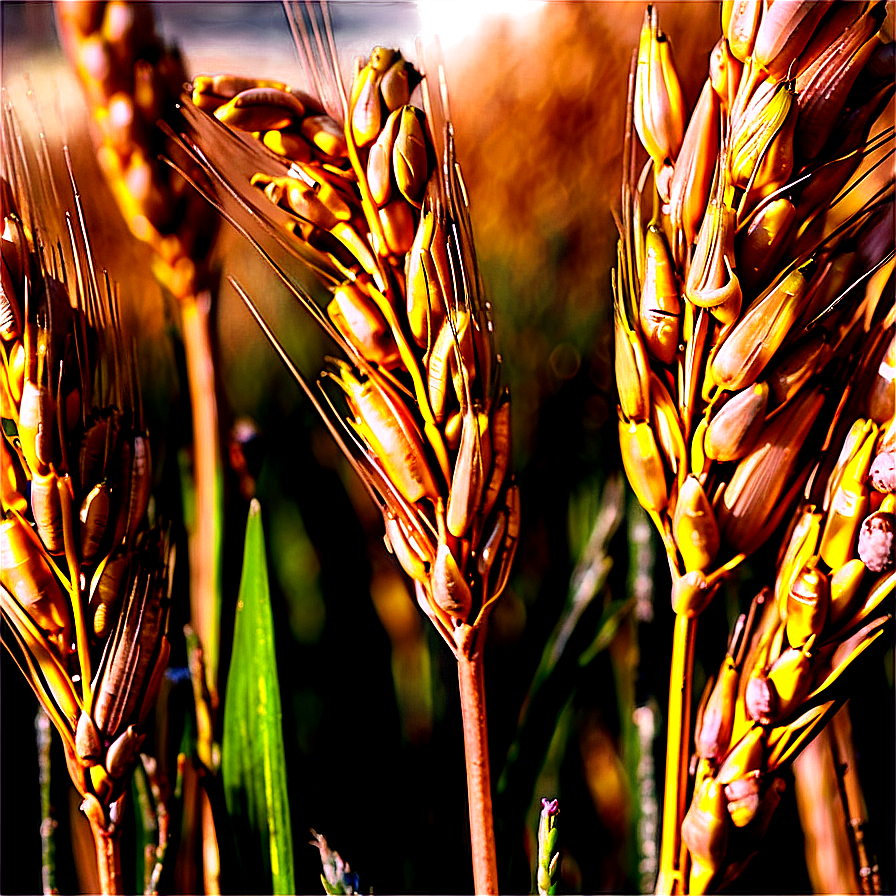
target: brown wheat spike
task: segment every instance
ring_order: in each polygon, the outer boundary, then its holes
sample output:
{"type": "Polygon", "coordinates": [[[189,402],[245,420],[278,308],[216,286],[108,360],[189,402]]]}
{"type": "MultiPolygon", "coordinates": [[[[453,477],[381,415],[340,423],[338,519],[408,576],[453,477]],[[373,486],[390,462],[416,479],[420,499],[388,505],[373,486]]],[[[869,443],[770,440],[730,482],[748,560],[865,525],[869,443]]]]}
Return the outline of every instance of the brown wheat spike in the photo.
{"type": "Polygon", "coordinates": [[[117,289],[94,259],[66,146],[70,190],[54,183],[49,148],[43,138],[36,158],[28,149],[10,102],[3,102],[4,147],[2,261],[2,330],[0,336],[2,408],[2,479],[0,535],[0,604],[12,638],[6,645],[60,733],[70,774],[95,835],[102,892],[122,892],[117,845],[120,804],[145,735],[142,727],[154,703],[169,651],[167,637],[169,553],[167,534],[158,526],[146,528],[152,476],[149,438],[144,428],[133,347],[122,332],[117,289]]]}
{"type": "Polygon", "coordinates": [[[343,85],[325,6],[292,4],[287,11],[314,96],[285,84],[222,73],[194,79],[192,103],[184,110],[192,132],[182,142],[204,166],[210,186],[197,185],[266,256],[309,313],[339,347],[344,357],[330,359],[316,393],[296,371],[241,285],[234,285],[319,411],[383,513],[387,544],[415,585],[418,601],[459,661],[467,742],[469,771],[477,890],[495,889],[493,846],[477,857],[476,838],[491,838],[491,817],[481,670],[482,632],[491,607],[506,585],[519,531],[519,496],[510,468],[510,398],[498,383],[500,360],[493,347],[493,329],[476,262],[467,199],[456,156],[441,64],[425,78],[396,50],[376,46],[368,59],[357,59],[351,89],[343,85]],[[298,288],[272,256],[285,249],[316,271],[331,293],[324,308],[298,288]],[[422,80],[423,108],[410,102],[422,80]]]}
{"type": "MultiPolygon", "coordinates": [[[[676,616],[659,893],[709,887],[725,853],[723,788],[717,778],[705,777],[695,795],[709,820],[700,870],[689,873],[678,848],[686,794],[691,665],[697,621],[724,577],[769,539],[788,517],[802,491],[820,480],[812,471],[819,454],[837,442],[844,411],[862,394],[863,364],[888,335],[886,313],[892,297],[893,128],[874,125],[893,95],[892,46],[877,36],[885,14],[882,3],[767,5],[723,2],[721,38],[711,56],[706,84],[689,119],[685,113],[669,40],[659,29],[656,9],[648,7],[632,81],[632,125],[627,133],[618,265],[614,278],[619,428],[623,460],[631,484],[662,535],[673,580],[672,601],[676,616]],[[643,166],[638,160],[637,142],[651,155],[643,166]]],[[[819,577],[835,574],[855,547],[851,544],[835,555],[822,552],[801,586],[809,590],[819,577]]],[[[893,414],[892,402],[866,414],[882,424],[893,414]]]]}
{"type": "Polygon", "coordinates": [[[178,122],[177,100],[188,77],[178,49],[165,44],[156,32],[151,3],[120,0],[58,0],[55,7],[63,44],[80,80],[91,115],[91,131],[100,166],[130,231],[154,250],[152,269],[158,281],[175,297],[186,361],[193,430],[192,460],[198,510],[190,537],[190,618],[203,646],[205,682],[194,683],[199,706],[199,758],[209,768],[216,764],[211,728],[217,703],[217,676],[220,604],[219,527],[222,505],[219,470],[220,456],[210,317],[212,313],[210,251],[218,220],[177,171],[160,161],[161,154],[172,152],[158,121],[178,122]]]}

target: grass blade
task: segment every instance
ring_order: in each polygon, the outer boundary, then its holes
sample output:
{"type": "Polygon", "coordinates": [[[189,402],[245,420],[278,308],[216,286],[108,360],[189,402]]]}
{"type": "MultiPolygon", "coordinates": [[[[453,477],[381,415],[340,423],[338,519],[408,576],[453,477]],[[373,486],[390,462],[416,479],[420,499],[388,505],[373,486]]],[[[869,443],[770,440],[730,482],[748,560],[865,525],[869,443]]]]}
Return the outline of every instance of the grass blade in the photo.
{"type": "Polygon", "coordinates": [[[252,501],[246,531],[243,568],[235,626],[233,652],[228,681],[223,725],[222,762],[221,768],[226,802],[233,827],[239,857],[244,873],[251,870],[260,892],[290,893],[295,891],[292,839],[289,814],[279,685],[277,673],[264,537],[259,503],[252,501]]]}

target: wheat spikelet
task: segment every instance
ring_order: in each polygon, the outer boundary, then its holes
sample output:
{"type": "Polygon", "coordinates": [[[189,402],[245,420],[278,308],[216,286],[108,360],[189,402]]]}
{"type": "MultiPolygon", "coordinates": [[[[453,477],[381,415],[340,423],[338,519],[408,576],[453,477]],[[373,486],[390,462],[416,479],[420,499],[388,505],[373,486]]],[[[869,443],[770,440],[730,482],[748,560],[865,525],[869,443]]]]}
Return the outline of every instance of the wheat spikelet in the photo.
{"type": "Polygon", "coordinates": [[[96,838],[104,893],[121,887],[115,845],[118,804],[145,736],[143,726],[156,695],[169,652],[167,637],[169,547],[166,533],[157,526],[147,530],[146,517],[152,482],[150,444],[143,422],[133,347],[122,332],[117,291],[106,272],[97,271],[66,147],[72,194],[62,203],[63,189],[52,179],[50,150],[43,139],[36,159],[29,154],[12,107],[7,101],[3,107],[4,147],[2,267],[2,480],[0,536],[2,612],[13,638],[7,645],[62,737],[69,771],[96,838]]]}
{"type": "Polygon", "coordinates": [[[218,179],[216,201],[238,222],[245,210],[234,201],[253,202],[250,223],[259,241],[259,219],[273,237],[314,267],[331,291],[331,301],[322,309],[290,283],[308,311],[341,348],[345,359],[333,359],[322,380],[338,386],[336,398],[314,399],[382,509],[389,545],[417,586],[420,603],[454,651],[468,651],[468,639],[506,583],[518,525],[518,497],[509,469],[509,395],[497,386],[499,361],[492,344],[492,328],[475,263],[465,193],[456,162],[450,121],[434,127],[431,116],[443,116],[439,86],[426,84],[427,113],[408,102],[419,76],[398,51],[378,48],[356,68],[353,87],[345,99],[345,121],[336,107],[326,112],[322,101],[285,85],[228,75],[203,76],[194,80],[193,110],[187,110],[198,148],[210,161],[208,176],[218,179]],[[255,164],[260,170],[250,174],[254,196],[238,178],[255,164]],[[332,412],[340,392],[349,417],[332,412]],[[225,150],[235,162],[229,169],[218,164],[225,150]]]}
{"type": "MultiPolygon", "coordinates": [[[[724,577],[767,541],[787,517],[805,486],[826,474],[812,473],[818,455],[838,440],[844,407],[854,406],[868,380],[862,368],[887,339],[892,288],[893,175],[879,176],[876,188],[853,176],[864,159],[872,172],[892,157],[892,128],[870,130],[893,94],[892,49],[877,36],[884,15],[880,4],[723,4],[723,36],[711,56],[709,76],[690,120],[685,121],[668,39],[659,29],[656,10],[648,7],[633,82],[633,130],[652,158],[638,169],[634,134],[628,133],[618,266],[614,277],[617,375],[622,456],[630,482],[663,537],[673,581],[672,601],[677,617],[671,694],[665,823],[658,892],[702,890],[714,883],[726,853],[726,781],[721,773],[699,777],[685,836],[693,861],[689,883],[676,848],[685,795],[690,665],[696,622],[724,577]]],[[[805,603],[856,550],[835,520],[814,562],[809,548],[782,591],[805,603]]],[[[736,677],[731,663],[704,715],[712,722],[702,736],[714,769],[726,753],[711,741],[728,735],[719,706],[730,704],[736,677]]],[[[793,621],[787,662],[802,669],[813,653],[793,621]]],[[[872,519],[865,542],[882,543],[886,524],[872,519]]],[[[789,716],[806,695],[795,689],[784,702],[789,716]]],[[[878,424],[893,414],[892,399],[877,404],[878,424]]],[[[800,623],[809,629],[825,624],[817,619],[800,623]]],[[[812,637],[827,645],[820,628],[812,637]]]]}

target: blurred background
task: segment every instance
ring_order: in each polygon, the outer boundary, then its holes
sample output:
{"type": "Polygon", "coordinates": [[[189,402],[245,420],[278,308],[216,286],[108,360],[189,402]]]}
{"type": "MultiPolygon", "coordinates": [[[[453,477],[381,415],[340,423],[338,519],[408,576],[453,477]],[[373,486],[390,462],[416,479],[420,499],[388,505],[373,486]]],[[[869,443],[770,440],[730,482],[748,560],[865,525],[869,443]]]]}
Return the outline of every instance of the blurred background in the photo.
{"type": "MultiPolygon", "coordinates": [[[[440,33],[460,160],[468,186],[477,248],[513,402],[514,462],[524,507],[521,540],[511,581],[489,621],[486,676],[499,864],[505,892],[530,892],[535,828],[541,797],[560,797],[562,892],[634,892],[652,885],[657,794],[651,766],[660,766],[671,625],[668,573],[649,524],[621,483],[616,431],[610,284],[628,72],[645,9],[641,2],[349,2],[329,5],[344,66],[376,44],[395,46],[415,61],[415,39],[440,33]],[[582,559],[601,585],[594,594],[571,577],[582,559]]],[[[230,272],[246,285],[305,376],[316,377],[329,346],[255,253],[225,226],[215,253],[223,277],[215,308],[223,433],[237,429],[243,452],[256,474],[269,554],[299,892],[320,892],[318,851],[303,845],[310,828],[322,832],[359,875],[364,892],[462,893],[471,889],[463,747],[454,659],[417,608],[407,583],[382,543],[382,519],[225,279],[230,272]]],[[[148,251],[130,237],[99,176],[87,136],[84,103],[60,52],[50,2],[2,3],[2,80],[24,118],[28,74],[49,129],[67,128],[97,256],[122,285],[126,320],[138,335],[145,401],[162,493],[177,502],[177,453],[191,436],[171,308],[148,273],[148,251]]],[[[182,49],[190,75],[226,71],[304,86],[280,3],[165,2],[153,4],[158,29],[182,49]]],[[[38,893],[40,868],[33,698],[4,652],[0,714],[0,891],[38,893]]],[[[893,883],[893,649],[867,665],[867,687],[853,700],[853,719],[882,879],[893,883]]],[[[737,893],[805,892],[811,889],[790,786],[760,856],[735,885],[737,893]]],[[[660,23],[673,42],[688,106],[696,100],[718,32],[718,6],[710,3],[660,3],[660,23]]],[[[700,622],[697,693],[722,659],[731,622],[754,591],[752,571],[771,559],[761,553],[700,622]]],[[[222,659],[226,672],[247,504],[233,472],[227,490],[222,659]]],[[[60,886],[77,887],[73,860],[60,856],[60,886]]],[[[174,633],[186,620],[186,592],[170,621],[174,633]]],[[[59,789],[61,823],[75,812],[59,789]]]]}

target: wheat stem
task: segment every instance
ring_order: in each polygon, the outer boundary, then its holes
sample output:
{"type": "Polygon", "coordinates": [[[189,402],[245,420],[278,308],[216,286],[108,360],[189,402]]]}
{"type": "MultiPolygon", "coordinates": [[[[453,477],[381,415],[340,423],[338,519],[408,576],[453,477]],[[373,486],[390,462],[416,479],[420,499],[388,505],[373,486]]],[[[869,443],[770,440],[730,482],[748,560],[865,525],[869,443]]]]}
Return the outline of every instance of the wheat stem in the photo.
{"type": "Polygon", "coordinates": [[[481,634],[471,652],[458,651],[458,673],[463,725],[475,894],[497,894],[498,890],[488,748],[482,641],[481,634]]]}
{"type": "Polygon", "coordinates": [[[120,831],[117,825],[106,827],[102,812],[88,812],[87,813],[95,843],[98,875],[101,893],[105,896],[124,893],[120,862],[120,831]]]}
{"type": "Polygon", "coordinates": [[[217,700],[218,642],[219,638],[218,563],[220,536],[219,525],[223,502],[219,477],[219,445],[218,420],[210,330],[211,299],[207,292],[182,298],[180,305],[184,346],[192,413],[193,441],[193,463],[196,498],[190,566],[191,582],[190,595],[192,623],[202,645],[206,680],[213,710],[217,700]]]}
{"type": "Polygon", "coordinates": [[[693,675],[694,650],[698,618],[680,614],[676,616],[673,638],[673,651],[670,674],[664,796],[659,873],[656,889],[657,894],[686,893],[687,887],[681,860],[681,824],[685,812],[688,765],[688,743],[693,675]]]}

